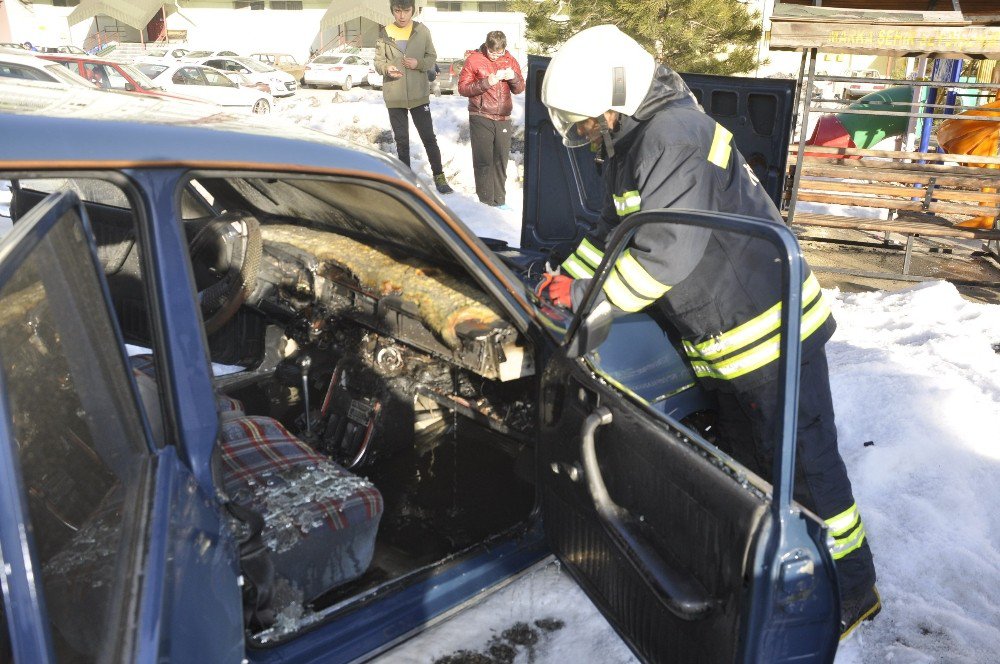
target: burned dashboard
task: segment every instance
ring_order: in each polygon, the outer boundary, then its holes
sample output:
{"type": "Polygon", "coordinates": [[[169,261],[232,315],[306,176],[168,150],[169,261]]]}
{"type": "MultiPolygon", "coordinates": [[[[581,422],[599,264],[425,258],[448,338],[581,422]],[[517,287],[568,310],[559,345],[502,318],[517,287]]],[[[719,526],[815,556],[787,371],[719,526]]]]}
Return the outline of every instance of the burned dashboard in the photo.
{"type": "Polygon", "coordinates": [[[294,335],[306,343],[322,345],[322,338],[334,329],[339,318],[349,320],[491,380],[507,381],[534,374],[532,354],[525,348],[516,329],[503,319],[488,297],[470,281],[429,263],[331,232],[286,224],[265,224],[261,226],[264,250],[257,286],[247,303],[272,313],[282,313],[294,319],[294,335]]]}

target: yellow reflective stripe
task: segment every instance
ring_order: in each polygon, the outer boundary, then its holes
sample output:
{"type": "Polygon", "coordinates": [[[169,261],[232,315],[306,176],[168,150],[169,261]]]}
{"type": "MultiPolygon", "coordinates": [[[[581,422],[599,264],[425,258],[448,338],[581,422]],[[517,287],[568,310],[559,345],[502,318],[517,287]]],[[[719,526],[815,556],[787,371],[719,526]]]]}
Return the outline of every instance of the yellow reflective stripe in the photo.
{"type": "Polygon", "coordinates": [[[583,238],[575,253],[585,262],[594,268],[598,267],[604,256],[603,251],[594,246],[587,238],[583,238]]]}
{"type": "Polygon", "coordinates": [[[652,277],[648,272],[632,255],[629,248],[619,258],[616,263],[616,267],[620,272],[622,277],[629,286],[640,295],[651,300],[656,300],[669,290],[670,286],[666,285],[652,277]]]}
{"type": "Polygon", "coordinates": [[[727,168],[731,154],[731,147],[730,142],[733,134],[717,122],[712,144],[708,154],[708,161],[722,168],[727,168]]]}
{"type": "MultiPolygon", "coordinates": [[[[769,309],[752,319],[723,334],[693,346],[696,356],[709,360],[725,355],[735,350],[746,346],[778,329],[781,318],[781,301],[769,309]]],[[[802,304],[803,310],[820,292],[820,285],[814,274],[810,274],[803,283],[802,304]]]]}
{"type": "Polygon", "coordinates": [[[602,287],[611,303],[623,310],[627,312],[635,312],[639,311],[652,303],[653,299],[646,299],[635,294],[626,286],[616,268],[613,270],[602,287]]]}
{"type": "Polygon", "coordinates": [[[834,560],[838,560],[846,556],[861,546],[864,542],[866,536],[866,532],[863,523],[848,538],[836,541],[833,545],[828,547],[834,560]]]}
{"type": "Polygon", "coordinates": [[[569,257],[561,264],[561,268],[572,277],[575,279],[592,278],[594,274],[594,270],[585,264],[574,254],[569,257]]]}
{"type": "Polygon", "coordinates": [[[613,201],[618,215],[623,216],[638,211],[641,206],[641,198],[638,191],[633,190],[625,192],[621,195],[613,195],[613,201]]]}
{"type": "MultiPolygon", "coordinates": [[[[721,362],[712,362],[701,360],[692,360],[692,367],[697,376],[712,377],[722,379],[734,379],[764,366],[777,359],[780,354],[780,334],[745,352],[721,362]]],[[[800,337],[803,340],[820,327],[830,314],[830,308],[824,297],[808,313],[803,316],[800,337]]],[[[686,344],[685,349],[691,357],[690,344],[686,344]]]]}
{"type": "Polygon", "coordinates": [[[828,527],[829,531],[834,537],[838,537],[849,531],[859,521],[860,517],[856,502],[839,514],[825,520],[828,527]]]}

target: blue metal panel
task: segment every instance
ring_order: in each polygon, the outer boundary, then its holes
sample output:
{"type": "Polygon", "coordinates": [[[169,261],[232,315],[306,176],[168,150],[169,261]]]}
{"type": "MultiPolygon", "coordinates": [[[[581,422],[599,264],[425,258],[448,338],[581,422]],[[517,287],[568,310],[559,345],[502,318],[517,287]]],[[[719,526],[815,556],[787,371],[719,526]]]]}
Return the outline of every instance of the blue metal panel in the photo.
{"type": "Polygon", "coordinates": [[[145,227],[150,268],[148,277],[154,293],[154,327],[158,327],[159,355],[163,360],[168,406],[173,409],[177,424],[176,438],[180,455],[194,474],[202,490],[211,495],[214,491],[211,469],[211,457],[218,431],[218,422],[206,342],[196,299],[194,282],[188,258],[187,240],[179,220],[183,217],[175,205],[179,202],[180,181],[187,171],[172,169],[151,171],[126,171],[143,193],[144,216],[148,221],[145,227]]]}
{"type": "Polygon", "coordinates": [[[244,657],[242,602],[238,581],[237,548],[216,503],[200,491],[195,480],[178,458],[172,446],[166,446],[159,454],[149,531],[150,535],[137,638],[137,663],[188,662],[239,663],[244,657]]]}
{"type": "Polygon", "coordinates": [[[394,641],[425,626],[428,621],[461,604],[478,593],[499,583],[550,554],[539,526],[520,538],[505,541],[454,565],[432,573],[426,578],[411,584],[391,595],[369,603],[338,618],[326,626],[296,637],[292,642],[269,649],[251,649],[248,653],[249,660],[257,664],[275,664],[283,662],[332,664],[351,661],[378,651],[394,641]]]}
{"type": "Polygon", "coordinates": [[[51,644],[47,629],[48,622],[44,598],[34,584],[38,562],[32,551],[28,525],[28,506],[22,499],[25,494],[15,448],[14,436],[10,426],[11,416],[4,376],[0,371],[0,516],[0,563],[3,567],[0,571],[7,624],[15,660],[42,664],[54,661],[51,644]]]}
{"type": "Polygon", "coordinates": [[[252,133],[237,121],[215,121],[211,125],[191,126],[88,119],[0,113],[0,123],[4,128],[4,150],[0,160],[37,162],[41,154],[47,163],[82,161],[119,164],[153,162],[173,164],[196,161],[235,166],[240,164],[302,172],[311,169],[350,169],[362,174],[371,174],[417,182],[416,176],[397,161],[384,153],[347,143],[322,134],[289,127],[280,135],[268,135],[262,132],[252,133]],[[74,135],[86,140],[66,140],[74,135]]]}

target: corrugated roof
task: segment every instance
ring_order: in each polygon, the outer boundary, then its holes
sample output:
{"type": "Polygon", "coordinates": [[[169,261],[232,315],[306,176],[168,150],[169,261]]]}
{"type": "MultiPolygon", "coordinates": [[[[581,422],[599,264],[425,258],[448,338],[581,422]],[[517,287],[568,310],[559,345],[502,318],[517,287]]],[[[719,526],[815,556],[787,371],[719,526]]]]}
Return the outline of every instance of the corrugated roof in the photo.
{"type": "Polygon", "coordinates": [[[333,28],[356,18],[366,18],[381,25],[386,25],[394,21],[389,8],[389,3],[385,0],[333,0],[330,4],[320,23],[321,30],[333,28]]]}
{"type": "Polygon", "coordinates": [[[166,7],[171,7],[176,11],[176,0],[164,2],[163,0],[81,0],[80,4],[67,17],[68,22],[71,26],[99,15],[107,15],[121,22],[140,30],[144,29],[152,18],[162,9],[166,7]]]}

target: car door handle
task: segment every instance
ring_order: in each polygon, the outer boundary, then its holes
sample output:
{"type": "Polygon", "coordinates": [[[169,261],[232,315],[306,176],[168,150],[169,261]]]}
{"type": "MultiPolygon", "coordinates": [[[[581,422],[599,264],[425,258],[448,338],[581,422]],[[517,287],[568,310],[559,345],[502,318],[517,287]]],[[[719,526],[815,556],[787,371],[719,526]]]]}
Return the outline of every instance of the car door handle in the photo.
{"type": "Polygon", "coordinates": [[[595,433],[598,428],[611,423],[613,414],[607,407],[601,406],[585,419],[581,434],[581,450],[587,486],[603,526],[643,580],[668,610],[681,619],[692,620],[702,618],[712,610],[713,603],[690,577],[676,570],[666,563],[643,534],[635,518],[624,508],[615,503],[609,494],[600,471],[595,449],[595,433]]]}

